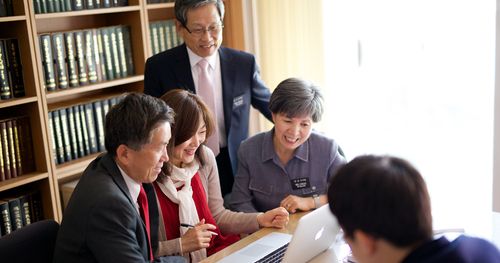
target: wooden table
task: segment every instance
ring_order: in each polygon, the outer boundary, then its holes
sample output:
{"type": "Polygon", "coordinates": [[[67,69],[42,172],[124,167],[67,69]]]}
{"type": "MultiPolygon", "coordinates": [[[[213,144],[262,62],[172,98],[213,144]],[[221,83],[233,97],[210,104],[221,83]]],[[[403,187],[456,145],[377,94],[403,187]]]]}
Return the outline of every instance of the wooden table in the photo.
{"type": "Polygon", "coordinates": [[[304,215],[309,212],[298,212],[300,213],[291,214],[288,225],[284,229],[268,228],[263,228],[252,234],[242,239],[228,247],[212,255],[201,262],[205,263],[216,262],[229,255],[241,249],[262,237],[272,232],[280,232],[284,233],[293,234],[297,226],[299,219],[304,215]]]}

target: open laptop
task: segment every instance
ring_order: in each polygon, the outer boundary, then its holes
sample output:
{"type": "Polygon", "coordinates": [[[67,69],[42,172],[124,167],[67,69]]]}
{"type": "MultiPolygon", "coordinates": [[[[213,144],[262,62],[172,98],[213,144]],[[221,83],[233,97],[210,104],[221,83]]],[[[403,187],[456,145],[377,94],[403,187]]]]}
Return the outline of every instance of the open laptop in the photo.
{"type": "Polygon", "coordinates": [[[328,205],[324,205],[300,218],[293,236],[288,234],[274,232],[267,235],[250,244],[244,248],[233,253],[219,261],[223,263],[236,262],[240,263],[251,262],[268,262],[301,263],[306,262],[326,250],[333,244],[340,229],[336,219],[329,209],[328,205]],[[284,251],[284,256],[282,261],[273,259],[275,255],[281,253],[277,251],[284,251]]]}

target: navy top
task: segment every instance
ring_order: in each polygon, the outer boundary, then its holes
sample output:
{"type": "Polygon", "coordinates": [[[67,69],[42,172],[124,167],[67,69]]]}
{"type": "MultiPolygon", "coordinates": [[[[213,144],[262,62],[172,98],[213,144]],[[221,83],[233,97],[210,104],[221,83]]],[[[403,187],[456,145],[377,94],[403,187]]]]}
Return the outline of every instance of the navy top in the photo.
{"type": "Polygon", "coordinates": [[[451,242],[444,237],[425,243],[413,251],[404,259],[402,263],[436,263],[440,262],[461,263],[500,263],[500,253],[497,247],[484,239],[469,237],[463,235],[451,242]]]}
{"type": "Polygon", "coordinates": [[[238,152],[238,168],[231,196],[230,205],[233,210],[247,212],[263,212],[278,207],[283,199],[290,194],[303,197],[326,193],[329,179],[336,169],[347,161],[338,153],[338,146],[335,141],[313,131],[308,139],[296,149],[293,158],[283,167],[274,149],[273,140],[274,129],[267,132],[258,134],[244,141],[241,145],[238,152]]]}

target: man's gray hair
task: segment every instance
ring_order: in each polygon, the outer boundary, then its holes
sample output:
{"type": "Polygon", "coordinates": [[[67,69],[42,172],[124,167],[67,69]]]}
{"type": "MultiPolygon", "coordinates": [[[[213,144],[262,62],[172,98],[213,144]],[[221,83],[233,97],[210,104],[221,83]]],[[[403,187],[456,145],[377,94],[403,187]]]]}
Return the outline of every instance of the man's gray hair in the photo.
{"type": "Polygon", "coordinates": [[[222,22],[224,15],[225,10],[224,9],[224,5],[222,0],[176,0],[174,10],[176,18],[184,27],[187,25],[187,12],[190,10],[195,9],[202,6],[210,4],[214,4],[216,7],[220,16],[222,22]]]}

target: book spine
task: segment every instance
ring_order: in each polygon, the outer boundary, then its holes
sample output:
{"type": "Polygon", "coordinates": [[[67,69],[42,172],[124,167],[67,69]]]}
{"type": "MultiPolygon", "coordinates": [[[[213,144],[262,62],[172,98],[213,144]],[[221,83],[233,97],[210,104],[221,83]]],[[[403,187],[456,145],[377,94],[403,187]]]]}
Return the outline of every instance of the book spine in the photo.
{"type": "Polygon", "coordinates": [[[122,28],[123,34],[123,38],[127,68],[127,75],[130,76],[134,75],[135,71],[134,67],[133,54],[131,39],[130,26],[125,26],[122,28]]]}
{"type": "Polygon", "coordinates": [[[43,219],[43,208],[42,203],[41,192],[39,191],[35,191],[30,194],[30,205],[32,213],[31,217],[33,222],[39,221],[43,219]]]}
{"type": "Polygon", "coordinates": [[[56,0],[46,0],[47,13],[51,13],[55,12],[55,8],[54,1],[56,0]]]}
{"type": "Polygon", "coordinates": [[[30,206],[29,195],[26,195],[26,194],[19,197],[22,215],[23,227],[32,223],[31,216],[31,211],[30,206]]]}
{"type": "Polygon", "coordinates": [[[71,0],[62,0],[63,2],[64,7],[64,11],[73,11],[73,5],[71,0]]]}
{"type": "Polygon", "coordinates": [[[1,226],[1,232],[2,236],[9,234],[12,232],[12,226],[9,209],[9,205],[8,202],[4,201],[0,201],[0,209],[2,225],[1,226]]]}
{"type": "Polygon", "coordinates": [[[127,72],[127,62],[126,58],[124,41],[123,34],[123,27],[118,25],[115,29],[116,36],[117,40],[119,59],[120,61],[121,77],[126,77],[128,73],[127,72]]]}
{"type": "Polygon", "coordinates": [[[57,33],[52,34],[52,44],[54,48],[53,52],[55,57],[55,64],[57,71],[57,83],[59,89],[64,89],[68,88],[68,75],[66,67],[65,54],[66,54],[64,41],[64,37],[63,33],[57,33]]]}
{"type": "Polygon", "coordinates": [[[57,160],[57,164],[61,164],[65,162],[64,141],[63,142],[62,132],[62,128],[60,122],[60,114],[58,110],[55,110],[52,112],[53,116],[53,122],[56,140],[56,146],[57,160]]]}
{"type": "Polygon", "coordinates": [[[96,123],[97,136],[98,146],[98,150],[101,151],[105,151],[104,124],[104,122],[102,116],[102,105],[101,101],[96,101],[92,103],[94,111],[94,119],[96,123]]]}
{"type": "Polygon", "coordinates": [[[52,52],[51,41],[51,37],[49,34],[40,35],[40,44],[42,56],[42,66],[44,70],[44,83],[45,87],[44,88],[48,91],[55,91],[56,87],[54,68],[52,52]]]}
{"type": "Polygon", "coordinates": [[[10,77],[12,85],[13,96],[16,98],[25,96],[25,92],[21,61],[19,49],[18,40],[16,39],[6,39],[6,46],[10,68],[10,77]]]}
{"type": "Polygon", "coordinates": [[[40,2],[40,13],[45,13],[49,12],[47,10],[47,0],[39,0],[40,2]]]}
{"type": "Polygon", "coordinates": [[[76,61],[75,42],[73,34],[73,32],[66,32],[65,34],[64,32],[66,47],[66,60],[68,69],[69,81],[69,86],[71,87],[75,87],[79,86],[79,82],[77,65],[76,61]]]}
{"type": "Polygon", "coordinates": [[[83,139],[85,147],[85,151],[86,155],[88,155],[92,153],[91,150],[91,144],[88,129],[88,124],[85,112],[85,107],[82,103],[82,105],[78,105],[82,128],[83,139]]]}
{"type": "Polygon", "coordinates": [[[166,40],[165,42],[166,35],[165,28],[163,24],[165,24],[162,22],[158,22],[158,30],[159,48],[159,52],[165,51],[166,49],[166,40]]]}
{"type": "Polygon", "coordinates": [[[91,83],[95,83],[98,81],[98,77],[97,73],[96,64],[94,59],[96,50],[94,48],[93,35],[91,30],[86,30],[82,32],[84,32],[85,54],[85,58],[88,74],[88,81],[91,83]]]}
{"type": "Polygon", "coordinates": [[[155,22],[153,23],[152,24],[152,36],[153,50],[153,54],[157,54],[161,51],[160,50],[158,35],[158,24],[159,23],[155,22]]]}
{"type": "Polygon", "coordinates": [[[8,200],[10,216],[11,218],[12,227],[12,231],[22,228],[23,224],[22,216],[21,213],[21,209],[20,200],[17,198],[12,198],[8,200]]]}
{"type": "Polygon", "coordinates": [[[78,147],[78,157],[82,157],[86,155],[85,151],[85,147],[81,122],[80,111],[78,105],[72,107],[72,109],[74,116],[74,124],[76,136],[77,139],[76,139],[78,147]]]}
{"type": "Polygon", "coordinates": [[[52,143],[52,155],[56,164],[59,164],[58,155],[57,141],[57,137],[55,129],[53,124],[54,122],[54,114],[52,111],[48,113],[48,118],[49,130],[51,135],[52,143]]]}
{"type": "Polygon", "coordinates": [[[86,0],[86,9],[93,9],[95,8],[94,1],[95,0],[86,0]]]}
{"type": "Polygon", "coordinates": [[[122,76],[121,74],[122,70],[121,69],[120,56],[118,48],[118,43],[116,31],[116,26],[112,26],[114,27],[109,27],[110,39],[111,46],[112,52],[113,63],[114,75],[116,78],[120,78],[122,76]]]}
{"type": "Polygon", "coordinates": [[[24,166],[23,162],[21,155],[21,146],[20,139],[21,141],[20,134],[20,121],[17,119],[12,119],[13,143],[14,142],[15,149],[15,153],[16,165],[17,175],[20,176],[23,174],[24,166]]]}
{"type": "Polygon", "coordinates": [[[84,36],[83,31],[75,31],[74,35],[75,37],[76,50],[78,69],[79,80],[79,84],[82,86],[84,85],[88,85],[87,64],[86,66],[85,55],[86,49],[85,51],[84,36]]]}
{"type": "Polygon", "coordinates": [[[87,123],[88,132],[90,144],[90,149],[91,153],[95,153],[98,152],[97,137],[96,132],[96,123],[93,116],[94,116],[92,103],[89,103],[85,104],[85,112],[87,123]]]}
{"type": "Polygon", "coordinates": [[[39,14],[42,13],[41,10],[41,1],[39,0],[33,0],[34,10],[35,10],[35,14],[39,14]]]}
{"type": "Polygon", "coordinates": [[[8,135],[9,155],[11,174],[11,178],[14,178],[18,176],[18,175],[17,166],[18,168],[17,162],[15,145],[14,140],[14,136],[12,124],[12,120],[7,120],[6,123],[7,131],[8,135]]]}
{"type": "Polygon", "coordinates": [[[94,29],[94,38],[95,38],[94,42],[94,46],[97,45],[97,53],[96,57],[98,56],[99,58],[100,59],[96,60],[96,65],[98,64],[97,61],[98,61],[99,61],[100,67],[98,68],[98,72],[100,72],[101,76],[101,80],[107,80],[109,79],[107,75],[107,67],[105,59],[104,50],[104,46],[103,41],[102,34],[100,29],[94,29]]]}
{"type": "Polygon", "coordinates": [[[11,174],[10,167],[11,169],[10,158],[9,150],[8,133],[6,123],[5,121],[1,121],[0,124],[0,134],[3,146],[2,148],[2,152],[4,164],[4,172],[5,178],[6,180],[11,179],[11,174]]]}
{"type": "MultiPolygon", "coordinates": [[[[6,180],[4,171],[5,167],[4,160],[3,152],[3,148],[5,147],[3,143],[3,140],[0,139],[0,181],[2,181],[6,180]]],[[[1,136],[1,132],[0,134],[1,136]]]]}
{"type": "Polygon", "coordinates": [[[59,117],[61,128],[63,142],[64,148],[64,159],[66,162],[72,160],[72,153],[71,144],[72,144],[68,127],[66,110],[64,108],[59,110],[59,117]]]}
{"type": "Polygon", "coordinates": [[[79,154],[78,139],[76,133],[76,128],[75,124],[73,108],[69,107],[64,110],[66,110],[67,120],[67,126],[68,128],[71,145],[71,151],[72,159],[76,159],[80,157],[79,154]]]}
{"type": "Polygon", "coordinates": [[[7,54],[5,46],[5,41],[1,39],[0,44],[0,99],[10,99],[12,96],[10,83],[8,71],[7,58],[7,54]]]}
{"type": "Polygon", "coordinates": [[[83,0],[72,0],[73,6],[73,10],[83,10],[84,8],[84,4],[83,0]]]}
{"type": "Polygon", "coordinates": [[[174,47],[172,40],[172,35],[173,33],[170,26],[170,20],[168,20],[162,23],[162,27],[164,27],[166,33],[165,34],[166,45],[166,49],[170,49],[174,47]]]}
{"type": "Polygon", "coordinates": [[[35,170],[35,163],[33,153],[33,144],[31,132],[30,118],[27,116],[18,119],[20,133],[21,153],[24,170],[26,173],[31,172],[35,170]]]}
{"type": "Polygon", "coordinates": [[[111,1],[112,0],[102,0],[102,6],[106,8],[110,7],[112,6],[111,1]]]}
{"type": "Polygon", "coordinates": [[[62,0],[50,0],[53,1],[54,11],[55,12],[59,12],[63,11],[61,9],[62,0]]]}
{"type": "Polygon", "coordinates": [[[103,52],[105,59],[107,80],[110,80],[115,79],[114,71],[113,66],[113,55],[111,45],[111,39],[110,35],[109,30],[108,28],[100,28],[103,45],[103,52]]]}

